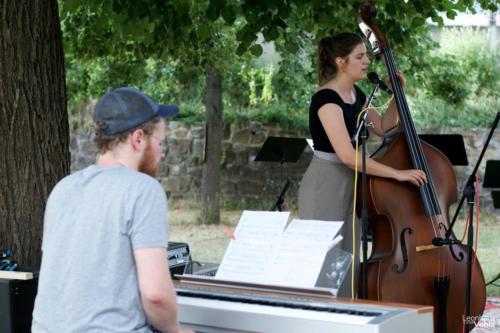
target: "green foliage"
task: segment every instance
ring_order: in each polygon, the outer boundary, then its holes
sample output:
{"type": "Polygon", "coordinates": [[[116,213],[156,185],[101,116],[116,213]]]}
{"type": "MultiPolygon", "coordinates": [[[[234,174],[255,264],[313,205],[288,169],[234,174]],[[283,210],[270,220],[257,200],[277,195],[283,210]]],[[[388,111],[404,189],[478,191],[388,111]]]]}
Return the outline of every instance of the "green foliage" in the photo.
{"type": "MultiPolygon", "coordinates": [[[[443,41],[453,40],[455,43],[443,43],[442,47],[427,58],[417,56],[410,61],[407,54],[396,54],[399,66],[405,74],[407,82],[407,95],[416,124],[420,127],[479,127],[489,125],[498,107],[498,56],[498,52],[482,46],[486,41],[486,33],[465,29],[458,32],[454,30],[444,31],[443,41]],[[457,95],[461,88],[467,93],[463,96],[457,95]],[[478,49],[473,48],[474,44],[479,44],[478,49]],[[464,37],[458,39],[457,33],[464,37]]],[[[183,66],[180,61],[164,61],[151,59],[136,62],[110,57],[81,61],[67,56],[67,83],[72,122],[90,127],[91,118],[80,105],[90,99],[97,99],[108,86],[131,85],[139,87],[163,103],[179,103],[182,111],[176,120],[187,122],[205,121],[203,101],[204,79],[203,73],[183,66]]],[[[224,82],[224,120],[231,122],[259,121],[265,123],[278,123],[285,127],[292,127],[308,133],[308,109],[309,101],[317,86],[311,59],[314,49],[310,48],[309,55],[296,56],[284,53],[278,64],[257,66],[254,60],[247,58],[243,62],[235,64],[226,71],[224,82]]],[[[383,77],[385,70],[383,64],[373,62],[372,67],[383,77]]],[[[372,86],[367,82],[359,82],[360,87],[368,93],[372,86]]]]}
{"type": "Polygon", "coordinates": [[[87,61],[80,61],[72,57],[67,52],[65,57],[66,69],[66,82],[70,105],[76,102],[97,98],[105,92],[108,87],[118,87],[131,84],[132,85],[137,84],[137,80],[142,77],[142,70],[145,65],[145,61],[125,61],[111,57],[94,58],[87,61]]]}
{"type": "MultiPolygon", "coordinates": [[[[314,66],[307,56],[307,53],[297,57],[289,54],[283,53],[284,54],[279,64],[279,68],[273,78],[273,85],[275,92],[276,98],[281,101],[288,104],[290,108],[297,110],[300,109],[307,109],[311,97],[317,88],[316,73],[314,66]]],[[[310,55],[314,54],[314,49],[308,49],[310,55]]]]}
{"type": "Polygon", "coordinates": [[[163,104],[178,103],[184,110],[178,119],[184,118],[185,121],[204,121],[204,112],[201,103],[204,87],[203,76],[192,70],[184,67],[178,62],[172,61],[168,62],[152,59],[133,61],[118,57],[105,57],[82,60],[72,57],[71,53],[66,53],[65,57],[66,67],[66,83],[68,95],[68,107],[72,127],[79,126],[91,130],[91,119],[89,110],[83,106],[93,100],[97,100],[110,87],[132,86],[141,89],[163,104]]]}
{"type": "Polygon", "coordinates": [[[202,105],[200,99],[196,100],[187,100],[178,104],[181,111],[175,118],[175,120],[181,121],[186,123],[190,123],[203,122],[206,118],[204,106],[202,105]]]}
{"type": "MultiPolygon", "coordinates": [[[[63,29],[71,42],[69,49],[83,57],[90,57],[129,52],[145,58],[152,56],[159,58],[172,57],[183,60],[193,66],[201,66],[208,62],[223,72],[226,64],[235,54],[242,55],[248,51],[256,57],[262,53],[262,47],[257,43],[258,33],[262,34],[266,41],[282,41],[287,51],[294,54],[302,49],[304,40],[310,40],[312,36],[319,38],[340,30],[355,30],[358,5],[361,1],[332,0],[328,1],[278,0],[261,1],[247,0],[204,0],[196,1],[176,0],[168,1],[146,0],[88,0],[84,2],[73,0],[60,0],[63,29]],[[225,39],[229,28],[235,38],[225,39]],[[233,39],[236,43],[228,44],[233,39]]],[[[446,12],[448,17],[453,17],[457,11],[474,10],[474,2],[469,0],[422,0],[408,1],[378,0],[376,22],[395,45],[414,39],[428,17],[441,24],[440,12],[446,12]]],[[[497,0],[480,0],[483,8],[495,9],[499,6],[497,0]]]]}
{"type": "Polygon", "coordinates": [[[240,108],[242,107],[226,107],[224,115],[224,121],[234,123],[244,123],[250,121],[257,121],[266,124],[278,124],[284,128],[289,128],[301,131],[307,136],[308,130],[308,115],[307,106],[297,109],[293,109],[285,102],[276,100],[265,105],[261,105],[254,107],[240,108]]]}
{"type": "Polygon", "coordinates": [[[467,73],[464,79],[470,86],[471,91],[476,94],[484,93],[488,95],[496,94],[500,89],[500,49],[491,46],[487,30],[481,30],[476,28],[446,29],[443,31],[440,51],[445,56],[453,56],[457,58],[457,65],[465,69],[467,73]]]}
{"type": "Polygon", "coordinates": [[[452,55],[442,56],[433,57],[431,64],[423,76],[424,78],[422,84],[430,96],[443,99],[446,103],[456,107],[462,107],[464,103],[471,91],[466,79],[468,74],[467,68],[460,66],[460,62],[452,55]]]}
{"type": "Polygon", "coordinates": [[[199,1],[191,3],[184,0],[164,1],[146,0],[142,1],[126,0],[105,0],[101,1],[91,0],[80,2],[79,7],[65,5],[72,0],[64,0],[61,7],[61,22],[65,40],[65,49],[81,59],[115,55],[126,56],[131,54],[138,59],[144,60],[149,58],[164,59],[182,59],[184,67],[203,69],[206,63],[216,64],[223,67],[227,61],[233,59],[229,55],[235,53],[235,47],[227,44],[235,38],[226,38],[231,35],[221,20],[211,21],[206,15],[209,5],[209,1],[199,1]]]}
{"type": "Polygon", "coordinates": [[[498,111],[498,97],[484,96],[477,98],[469,98],[462,107],[456,107],[440,98],[430,96],[423,91],[420,91],[413,95],[408,95],[408,100],[416,126],[420,128],[457,127],[465,128],[486,127],[490,125],[495,116],[498,111]]]}
{"type": "Polygon", "coordinates": [[[429,58],[429,65],[427,70],[423,70],[421,75],[422,89],[414,92],[409,98],[417,125],[423,127],[462,127],[467,128],[488,126],[491,122],[499,108],[500,74],[500,49],[489,47],[488,31],[470,28],[454,29],[444,29],[441,38],[441,46],[433,56],[429,58]]]}
{"type": "Polygon", "coordinates": [[[254,107],[258,105],[267,104],[273,99],[272,92],[273,91],[271,86],[273,75],[274,77],[275,67],[272,65],[262,67],[256,67],[242,66],[244,70],[240,71],[241,78],[247,83],[249,92],[248,99],[248,104],[250,107],[254,107]]]}
{"type": "Polygon", "coordinates": [[[441,46],[437,53],[429,58],[429,65],[426,71],[423,71],[422,79],[423,85],[429,96],[440,98],[457,108],[463,108],[468,99],[484,95],[486,97],[495,95],[500,87],[500,82],[498,78],[500,74],[500,50],[490,48],[487,31],[470,28],[462,29],[443,29],[441,46]]]}
{"type": "MultiPolygon", "coordinates": [[[[71,110],[82,110],[76,106],[81,102],[97,98],[109,86],[132,85],[144,90],[163,103],[179,103],[183,111],[178,119],[185,121],[203,121],[204,67],[208,63],[219,69],[223,75],[224,104],[227,121],[259,120],[264,122],[277,121],[285,125],[307,129],[307,110],[310,97],[316,88],[314,47],[320,37],[346,30],[356,30],[356,14],[359,1],[334,0],[305,2],[297,0],[257,2],[249,0],[159,1],[108,0],[79,2],[74,0],[61,0],[61,13],[66,55],[68,90],[71,110]],[[281,56],[281,62],[273,66],[257,65],[253,59],[264,52],[257,33],[262,33],[265,41],[274,41],[281,56]]],[[[483,39],[471,35],[466,46],[456,42],[458,35],[445,38],[453,42],[438,54],[429,53],[435,46],[429,37],[424,20],[429,17],[438,23],[442,21],[437,11],[451,15],[472,7],[471,1],[427,0],[407,1],[396,4],[391,0],[378,0],[376,20],[390,41],[398,66],[406,75],[408,99],[421,102],[414,106],[417,124],[454,124],[459,120],[453,115],[466,110],[474,112],[483,108],[497,109],[498,73],[498,53],[485,52],[483,39]],[[428,116],[428,110],[439,110],[439,116],[428,116]]],[[[382,64],[373,62],[372,66],[383,78],[386,71],[382,64]]],[[[483,8],[497,5],[495,0],[482,0],[483,8]]],[[[467,124],[485,124],[484,115],[467,124]]],[[[369,84],[361,83],[367,92],[370,88],[369,84]]],[[[81,115],[75,119],[85,119],[81,115]]]]}

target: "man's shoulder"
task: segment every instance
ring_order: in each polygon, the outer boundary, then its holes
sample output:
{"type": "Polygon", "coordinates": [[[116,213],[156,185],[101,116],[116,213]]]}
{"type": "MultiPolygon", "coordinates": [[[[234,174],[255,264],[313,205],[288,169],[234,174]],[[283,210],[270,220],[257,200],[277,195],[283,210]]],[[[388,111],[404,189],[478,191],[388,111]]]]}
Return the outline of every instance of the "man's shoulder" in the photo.
{"type": "Polygon", "coordinates": [[[161,186],[157,179],[154,178],[147,174],[131,169],[123,167],[124,168],[118,168],[114,170],[114,171],[118,177],[130,179],[128,180],[131,182],[135,182],[139,184],[142,184],[146,186],[161,186]]]}
{"type": "Polygon", "coordinates": [[[110,186],[119,185],[120,188],[127,187],[152,188],[157,187],[161,188],[161,184],[154,178],[148,175],[138,171],[124,167],[100,167],[96,165],[92,165],[83,169],[76,171],[60,180],[53,189],[53,191],[63,191],[74,187],[81,188],[91,187],[99,184],[99,186],[110,186]]]}
{"type": "Polygon", "coordinates": [[[106,177],[113,178],[118,177],[122,179],[122,181],[137,182],[148,182],[157,183],[157,180],[150,176],[144,173],[125,167],[121,166],[117,166],[105,167],[95,165],[91,165],[86,168],[76,172],[68,177],[74,176],[76,178],[90,179],[98,176],[101,177],[106,177]]]}
{"type": "Polygon", "coordinates": [[[131,169],[123,167],[119,167],[109,171],[110,182],[115,183],[119,183],[124,186],[135,189],[139,192],[145,191],[147,192],[152,191],[161,192],[165,193],[162,186],[158,180],[144,173],[131,169]]]}

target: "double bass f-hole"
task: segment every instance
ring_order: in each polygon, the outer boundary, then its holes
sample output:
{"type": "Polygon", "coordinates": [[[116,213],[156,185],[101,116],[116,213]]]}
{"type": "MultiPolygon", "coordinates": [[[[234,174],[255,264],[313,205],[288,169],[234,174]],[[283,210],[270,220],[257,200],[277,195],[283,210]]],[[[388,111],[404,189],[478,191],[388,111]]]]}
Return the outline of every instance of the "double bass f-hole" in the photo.
{"type": "Polygon", "coordinates": [[[410,236],[412,233],[412,229],[408,227],[407,227],[402,230],[402,231],[400,235],[400,241],[401,255],[403,259],[402,268],[398,267],[402,265],[394,264],[392,267],[393,271],[397,273],[401,273],[405,271],[406,271],[408,264],[408,253],[406,244],[405,235],[406,231],[410,236]]]}

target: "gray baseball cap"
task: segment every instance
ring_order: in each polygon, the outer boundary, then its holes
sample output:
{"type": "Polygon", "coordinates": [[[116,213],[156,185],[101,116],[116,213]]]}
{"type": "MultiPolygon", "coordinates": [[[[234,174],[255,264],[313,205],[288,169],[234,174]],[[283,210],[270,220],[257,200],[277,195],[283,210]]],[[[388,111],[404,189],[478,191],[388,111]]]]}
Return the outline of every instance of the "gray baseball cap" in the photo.
{"type": "Polygon", "coordinates": [[[108,126],[95,133],[98,136],[109,136],[121,133],[134,128],[150,120],[155,117],[160,117],[175,116],[180,111],[177,105],[157,105],[149,96],[134,88],[126,87],[110,89],[102,96],[95,107],[93,119],[96,124],[103,124],[108,126]]]}

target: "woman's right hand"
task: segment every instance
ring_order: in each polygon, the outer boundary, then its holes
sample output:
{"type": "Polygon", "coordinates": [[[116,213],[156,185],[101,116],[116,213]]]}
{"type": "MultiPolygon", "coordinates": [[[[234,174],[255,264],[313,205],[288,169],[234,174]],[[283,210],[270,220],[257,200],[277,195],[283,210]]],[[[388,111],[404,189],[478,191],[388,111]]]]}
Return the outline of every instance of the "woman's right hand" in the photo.
{"type": "Polygon", "coordinates": [[[405,170],[396,170],[395,179],[399,181],[407,181],[417,186],[421,186],[427,183],[427,178],[425,172],[421,170],[413,169],[409,169],[405,170]]]}

